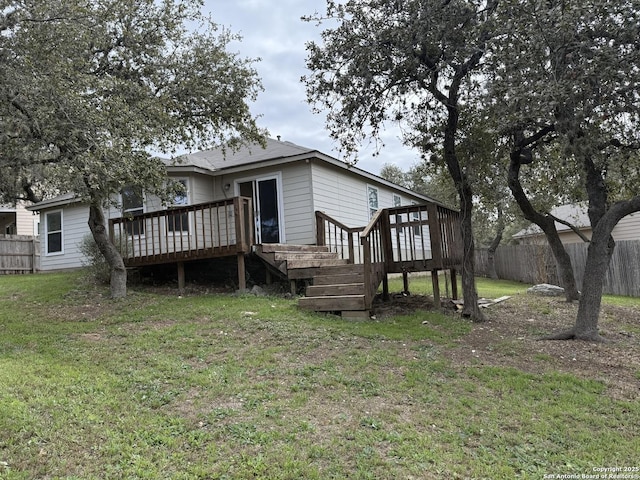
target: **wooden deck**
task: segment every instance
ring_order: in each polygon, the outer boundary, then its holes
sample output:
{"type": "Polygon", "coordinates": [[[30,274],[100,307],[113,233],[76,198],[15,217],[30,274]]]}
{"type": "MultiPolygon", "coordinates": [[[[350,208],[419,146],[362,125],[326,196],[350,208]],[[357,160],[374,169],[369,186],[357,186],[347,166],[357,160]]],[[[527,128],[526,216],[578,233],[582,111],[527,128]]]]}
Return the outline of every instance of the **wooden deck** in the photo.
{"type": "Polygon", "coordinates": [[[252,251],[268,265],[268,271],[293,281],[313,278],[313,285],[308,288],[306,298],[300,299],[300,307],[321,311],[338,311],[349,316],[367,316],[381,282],[384,295],[388,294],[388,273],[403,273],[406,287],[409,272],[431,272],[434,286],[434,301],[439,304],[438,270],[452,270],[452,292],[456,298],[455,271],[461,267],[462,254],[458,212],[433,203],[392,208],[379,210],[367,226],[349,227],[321,212],[316,212],[316,246],[298,246],[274,244],[254,245],[254,217],[250,198],[236,197],[231,199],[146,213],[137,216],[112,219],[109,223],[111,239],[120,250],[127,268],[166,263],[177,263],[179,287],[184,288],[184,262],[209,258],[236,256],[238,264],[238,286],[246,289],[244,258],[252,251]]]}
{"type": "Polygon", "coordinates": [[[219,201],[145,213],[140,215],[111,219],[109,223],[110,237],[122,254],[126,267],[135,267],[167,263],[177,263],[178,269],[179,283],[184,284],[183,262],[188,261],[221,257],[236,256],[238,260],[239,284],[241,289],[247,287],[244,275],[244,255],[250,253],[254,241],[253,212],[250,198],[236,197],[219,201]]]}
{"type": "Polygon", "coordinates": [[[435,304],[440,305],[438,271],[443,270],[452,270],[452,295],[457,298],[457,286],[455,282],[455,271],[460,268],[462,260],[461,237],[458,212],[436,204],[430,204],[380,209],[367,226],[351,228],[321,212],[316,212],[317,244],[327,246],[341,258],[346,259],[350,268],[328,266],[319,269],[314,276],[313,287],[307,288],[307,297],[300,300],[300,305],[304,308],[320,311],[340,311],[345,316],[367,316],[379,287],[382,282],[384,296],[388,296],[388,273],[402,273],[406,290],[408,290],[408,272],[431,272],[435,304]]]}

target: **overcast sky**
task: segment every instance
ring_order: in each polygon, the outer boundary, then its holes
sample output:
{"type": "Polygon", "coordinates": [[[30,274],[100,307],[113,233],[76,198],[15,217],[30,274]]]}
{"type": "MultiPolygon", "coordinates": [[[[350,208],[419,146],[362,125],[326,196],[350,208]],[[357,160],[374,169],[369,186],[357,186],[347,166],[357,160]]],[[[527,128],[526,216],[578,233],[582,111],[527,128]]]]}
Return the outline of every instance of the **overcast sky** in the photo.
{"type": "MultiPolygon", "coordinates": [[[[259,125],[268,129],[271,137],[276,138],[279,134],[282,140],[287,140],[302,146],[316,149],[340,159],[335,144],[324,127],[325,119],[324,114],[313,114],[306,100],[305,89],[299,78],[307,73],[305,65],[306,54],[305,43],[311,40],[319,40],[321,28],[312,23],[300,21],[301,16],[326,11],[326,0],[205,0],[204,13],[210,13],[215,22],[242,36],[242,42],[232,44],[231,49],[240,53],[241,57],[262,58],[255,66],[265,89],[251,110],[256,115],[262,115],[259,125]]],[[[364,146],[360,153],[359,168],[378,174],[383,163],[395,163],[405,171],[419,160],[418,155],[401,144],[398,139],[399,133],[389,127],[384,140],[386,146],[378,157],[372,158],[373,148],[364,146]]]]}

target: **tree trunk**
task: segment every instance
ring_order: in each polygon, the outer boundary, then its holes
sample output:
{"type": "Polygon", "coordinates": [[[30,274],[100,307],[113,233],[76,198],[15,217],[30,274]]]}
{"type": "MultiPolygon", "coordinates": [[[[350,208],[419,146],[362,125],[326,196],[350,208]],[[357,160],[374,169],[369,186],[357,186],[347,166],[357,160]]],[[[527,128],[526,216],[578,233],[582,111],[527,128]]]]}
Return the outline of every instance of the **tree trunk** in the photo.
{"type": "Polygon", "coordinates": [[[599,341],[598,324],[604,280],[614,249],[615,243],[607,229],[598,229],[593,234],[589,245],[582,290],[582,294],[579,304],[576,322],[573,331],[573,338],[582,340],[599,341]]]}
{"type": "Polygon", "coordinates": [[[543,338],[553,340],[576,339],[591,341],[603,341],[598,332],[598,325],[604,279],[614,250],[615,244],[611,235],[612,230],[620,220],[629,214],[640,211],[640,195],[626,201],[617,202],[602,215],[597,223],[593,228],[592,238],[588,248],[588,252],[583,283],[583,289],[575,325],[569,330],[548,336],[543,338]]]}
{"type": "Polygon", "coordinates": [[[475,269],[474,242],[472,224],[472,215],[473,201],[472,188],[466,173],[460,164],[456,150],[456,137],[459,119],[459,113],[457,107],[457,88],[452,85],[449,92],[449,100],[446,104],[447,108],[447,123],[444,133],[444,159],[460,200],[461,234],[463,246],[462,265],[462,286],[464,302],[462,316],[470,318],[473,322],[480,323],[487,320],[478,304],[478,296],[475,283],[475,269]]]}
{"type": "Polygon", "coordinates": [[[126,297],[127,291],[127,271],[120,253],[110,240],[107,232],[106,221],[100,202],[95,200],[91,202],[89,209],[89,219],[88,223],[94,239],[100,251],[105,258],[111,270],[110,285],[112,298],[122,298],[126,297]]]}
{"type": "Polygon", "coordinates": [[[495,255],[497,248],[500,244],[504,231],[505,227],[502,208],[498,205],[498,216],[497,223],[496,234],[492,242],[488,248],[487,254],[488,258],[488,266],[487,264],[489,278],[494,279],[498,279],[498,277],[495,266],[495,255]]]}
{"type": "Polygon", "coordinates": [[[579,299],[579,295],[576,284],[570,257],[561,241],[556,229],[554,219],[537,211],[530,202],[520,182],[519,175],[520,169],[522,162],[522,150],[516,149],[511,154],[511,158],[508,175],[508,184],[514,198],[518,204],[526,219],[538,225],[544,232],[553,254],[559,271],[561,284],[564,289],[566,302],[570,302],[579,299]]]}
{"type": "Polygon", "coordinates": [[[475,283],[475,250],[471,219],[472,203],[471,188],[467,185],[468,189],[463,187],[464,193],[460,193],[461,213],[461,223],[463,247],[462,270],[462,284],[464,304],[462,314],[463,316],[471,318],[472,321],[479,323],[486,321],[486,319],[478,304],[478,296],[475,283]]]}

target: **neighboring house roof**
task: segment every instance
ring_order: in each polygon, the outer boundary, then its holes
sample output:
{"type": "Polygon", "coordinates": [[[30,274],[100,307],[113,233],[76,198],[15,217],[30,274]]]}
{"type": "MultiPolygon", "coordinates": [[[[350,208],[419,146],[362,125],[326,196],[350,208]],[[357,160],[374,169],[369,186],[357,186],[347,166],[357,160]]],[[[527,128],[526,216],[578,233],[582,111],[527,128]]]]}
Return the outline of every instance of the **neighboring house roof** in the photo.
{"type": "MultiPolygon", "coordinates": [[[[171,160],[161,159],[169,172],[177,173],[193,171],[214,176],[224,174],[304,160],[315,158],[356,174],[373,181],[433,203],[446,206],[439,201],[388,181],[376,175],[351,165],[314,149],[300,146],[288,141],[283,141],[272,139],[267,139],[265,148],[258,144],[244,146],[236,150],[218,148],[182,155],[171,160]]],[[[30,210],[40,210],[68,204],[75,202],[73,194],[65,194],[29,207],[30,210]]]]}
{"type": "Polygon", "coordinates": [[[78,201],[73,193],[65,193],[67,194],[60,195],[50,199],[44,200],[33,205],[26,207],[28,211],[39,211],[46,208],[52,208],[67,205],[78,201]]]}
{"type": "MultiPolygon", "coordinates": [[[[550,213],[555,217],[566,221],[572,224],[580,230],[587,230],[591,229],[590,222],[587,211],[587,204],[583,203],[563,205],[552,209],[550,213]]],[[[513,239],[517,239],[534,236],[538,236],[543,234],[542,230],[536,224],[531,225],[513,235],[513,239]]],[[[560,233],[566,231],[571,231],[571,228],[564,224],[555,221],[556,230],[560,233]]]]}
{"type": "Polygon", "coordinates": [[[18,210],[17,209],[16,205],[0,204],[0,212],[5,213],[14,213],[18,210]]]}

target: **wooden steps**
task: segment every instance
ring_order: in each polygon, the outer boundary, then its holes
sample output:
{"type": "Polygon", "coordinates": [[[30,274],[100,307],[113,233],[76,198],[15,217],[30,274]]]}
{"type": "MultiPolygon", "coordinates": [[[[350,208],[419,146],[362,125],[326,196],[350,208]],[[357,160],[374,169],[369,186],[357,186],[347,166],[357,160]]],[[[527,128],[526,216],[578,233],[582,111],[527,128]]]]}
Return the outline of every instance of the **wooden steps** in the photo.
{"type": "Polygon", "coordinates": [[[339,258],[336,252],[330,252],[328,247],[308,245],[268,244],[256,245],[255,254],[284,277],[292,280],[308,278],[312,278],[318,268],[324,266],[334,266],[345,265],[347,261],[339,258]]]}
{"type": "Polygon", "coordinates": [[[343,317],[354,318],[369,318],[369,308],[366,304],[363,281],[364,277],[362,265],[350,265],[328,266],[319,268],[313,278],[313,285],[308,286],[306,290],[306,297],[300,298],[298,303],[299,307],[315,311],[330,312],[339,312],[343,317]]]}
{"type": "Polygon", "coordinates": [[[281,275],[292,281],[303,279],[312,279],[313,284],[307,287],[305,297],[300,298],[298,304],[300,308],[316,311],[327,312],[339,312],[343,317],[354,318],[369,318],[369,306],[366,305],[364,285],[364,271],[362,265],[349,264],[346,260],[338,258],[337,253],[329,251],[328,247],[322,247],[306,245],[263,244],[256,246],[255,254],[281,275]]]}

